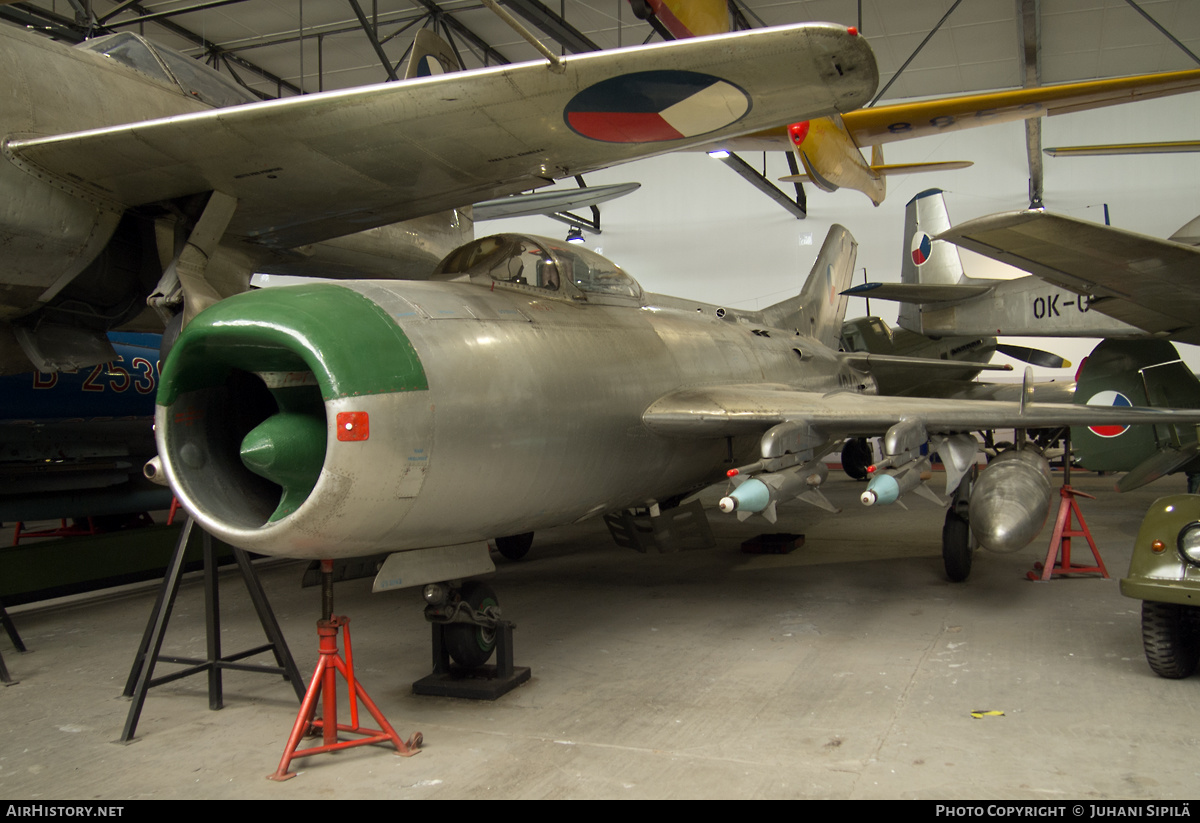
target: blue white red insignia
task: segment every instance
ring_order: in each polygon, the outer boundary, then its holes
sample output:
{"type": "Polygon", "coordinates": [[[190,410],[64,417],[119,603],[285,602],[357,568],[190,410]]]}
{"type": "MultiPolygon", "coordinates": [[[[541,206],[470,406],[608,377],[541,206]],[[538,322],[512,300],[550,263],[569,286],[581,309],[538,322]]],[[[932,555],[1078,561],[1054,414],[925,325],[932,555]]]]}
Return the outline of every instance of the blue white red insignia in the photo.
{"type": "MultiPolygon", "coordinates": [[[[1093,395],[1087,402],[1087,406],[1133,407],[1131,401],[1124,395],[1116,391],[1106,390],[1093,395]]],[[[1126,425],[1094,425],[1088,427],[1091,432],[1101,437],[1109,438],[1121,435],[1130,427],[1126,425]]]]}
{"type": "Polygon", "coordinates": [[[910,250],[914,264],[918,266],[922,265],[930,259],[932,248],[931,238],[926,233],[922,232],[913,236],[910,250]]]}
{"type": "Polygon", "coordinates": [[[441,75],[446,73],[446,68],[437,57],[431,54],[427,54],[419,58],[416,76],[421,77],[436,76],[441,75]]]}
{"type": "Polygon", "coordinates": [[[695,72],[676,70],[656,70],[627,74],[596,83],[575,95],[564,109],[564,120],[572,130],[584,137],[609,143],[640,143],[669,141],[701,135],[723,128],[743,118],[751,108],[750,98],[742,89],[717,77],[695,72]]]}

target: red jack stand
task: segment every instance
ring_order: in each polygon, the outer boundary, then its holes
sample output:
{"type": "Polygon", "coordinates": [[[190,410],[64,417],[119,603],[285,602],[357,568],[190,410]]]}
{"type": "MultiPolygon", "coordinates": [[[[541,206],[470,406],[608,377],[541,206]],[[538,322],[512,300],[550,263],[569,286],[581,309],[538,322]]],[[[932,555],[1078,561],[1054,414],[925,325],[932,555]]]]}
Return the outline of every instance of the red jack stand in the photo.
{"type": "Polygon", "coordinates": [[[408,757],[418,753],[422,740],[421,732],[417,732],[406,742],[401,739],[355,677],[350,636],[347,616],[332,616],[332,562],[324,559],[321,563],[326,618],[317,622],[320,656],[277,771],[267,777],[278,782],[297,776],[287,770],[294,758],[391,741],[399,755],[408,757]],[[350,725],[338,725],[336,677],[339,672],[345,679],[349,687],[350,725]],[[383,730],[361,728],[358,722],[358,702],[359,698],[383,730]],[[296,750],[302,736],[318,728],[322,731],[323,744],[300,751],[296,750]],[[337,641],[338,630],[343,628],[345,632],[346,660],[340,657],[337,641]],[[338,741],[338,731],[367,736],[360,739],[338,741]],[[323,705],[323,717],[314,719],[318,701],[323,705]]]}
{"type": "Polygon", "coordinates": [[[1094,496],[1073,489],[1066,481],[1060,489],[1061,500],[1057,519],[1044,563],[1035,563],[1035,571],[1027,572],[1027,577],[1031,580],[1049,581],[1052,575],[1094,573],[1100,573],[1106,580],[1109,576],[1097,547],[1075,498],[1079,496],[1095,500],[1094,496]],[[1080,566],[1072,565],[1070,552],[1071,537],[1085,536],[1097,565],[1091,566],[1080,566]],[[1071,523],[1072,514],[1078,519],[1080,530],[1072,529],[1071,523]],[[1055,559],[1061,548],[1061,563],[1055,565],[1055,559]]]}

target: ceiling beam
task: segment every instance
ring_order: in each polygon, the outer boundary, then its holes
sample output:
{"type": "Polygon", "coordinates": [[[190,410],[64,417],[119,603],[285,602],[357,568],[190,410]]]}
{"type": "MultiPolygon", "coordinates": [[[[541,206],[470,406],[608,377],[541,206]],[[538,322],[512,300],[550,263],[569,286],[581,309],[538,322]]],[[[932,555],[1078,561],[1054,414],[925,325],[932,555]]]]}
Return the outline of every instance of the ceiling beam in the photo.
{"type": "Polygon", "coordinates": [[[595,51],[600,51],[601,47],[567,22],[564,18],[551,10],[538,0],[501,0],[502,4],[510,8],[517,14],[562,45],[567,52],[578,54],[595,51]]]}
{"type": "Polygon", "coordinates": [[[354,12],[364,33],[384,68],[389,81],[397,81],[398,77],[390,61],[378,39],[374,28],[361,8],[357,0],[348,0],[349,4],[354,12]]]}
{"type": "Polygon", "coordinates": [[[98,24],[111,28],[153,21],[164,20],[178,15],[206,10],[223,6],[241,3],[247,0],[214,0],[187,7],[180,7],[169,11],[157,12],[146,12],[132,19],[112,23],[108,22],[115,16],[128,9],[137,9],[141,7],[136,3],[127,3],[110,12],[97,20],[98,24]]]}
{"type": "Polygon", "coordinates": [[[884,95],[892,85],[922,50],[960,4],[963,0],[956,0],[942,17],[884,86],[865,107],[874,106],[884,95]]]}
{"type": "Polygon", "coordinates": [[[441,24],[467,42],[484,52],[484,63],[488,63],[488,55],[494,55],[496,63],[507,64],[513,62],[464,25],[432,0],[413,0],[418,4],[425,7],[441,24]]]}

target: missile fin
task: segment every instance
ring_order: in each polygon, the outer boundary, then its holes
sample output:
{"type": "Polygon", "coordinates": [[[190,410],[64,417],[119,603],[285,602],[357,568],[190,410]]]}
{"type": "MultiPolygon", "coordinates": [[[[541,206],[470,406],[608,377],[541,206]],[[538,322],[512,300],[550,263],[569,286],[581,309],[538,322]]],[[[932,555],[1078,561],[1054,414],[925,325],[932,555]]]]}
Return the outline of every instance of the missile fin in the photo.
{"type": "Polygon", "coordinates": [[[806,503],[836,514],[841,512],[841,509],[834,506],[823,493],[816,489],[812,489],[799,495],[798,499],[806,503]]]}
{"type": "Polygon", "coordinates": [[[916,486],[914,491],[921,496],[933,502],[940,507],[946,506],[946,501],[943,500],[925,484],[923,483],[916,486]]]}
{"type": "Polygon", "coordinates": [[[776,523],[777,519],[776,503],[773,499],[768,506],[761,512],[762,516],[772,524],[776,523]]]}

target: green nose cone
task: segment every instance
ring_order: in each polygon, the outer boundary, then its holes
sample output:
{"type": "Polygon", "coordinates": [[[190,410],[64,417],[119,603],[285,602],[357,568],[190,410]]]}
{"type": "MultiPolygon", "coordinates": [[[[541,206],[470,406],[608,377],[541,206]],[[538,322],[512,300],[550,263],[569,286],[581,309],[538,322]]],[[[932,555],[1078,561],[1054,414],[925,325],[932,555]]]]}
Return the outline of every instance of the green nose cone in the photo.
{"type": "Polygon", "coordinates": [[[279,505],[269,520],[278,520],[300,507],[316,483],[323,465],[326,448],[326,432],[324,420],[310,415],[282,412],[268,418],[248,433],[242,441],[240,453],[243,464],[253,472],[282,487],[283,491],[279,505]]]}

